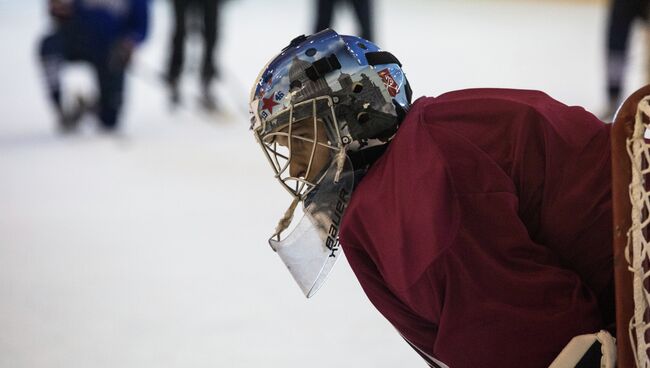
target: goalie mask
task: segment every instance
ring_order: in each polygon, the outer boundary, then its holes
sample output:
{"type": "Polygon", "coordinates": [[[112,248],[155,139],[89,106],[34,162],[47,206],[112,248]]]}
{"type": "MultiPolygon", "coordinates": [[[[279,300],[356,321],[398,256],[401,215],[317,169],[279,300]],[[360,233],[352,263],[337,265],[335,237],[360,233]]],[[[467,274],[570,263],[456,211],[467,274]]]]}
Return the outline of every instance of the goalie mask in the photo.
{"type": "Polygon", "coordinates": [[[398,60],[389,53],[382,51],[374,44],[359,37],[340,35],[330,29],[313,35],[297,37],[261,71],[252,89],[250,98],[251,128],[274,170],[276,177],[294,199],[269,241],[271,246],[279,255],[307,297],[312,296],[322,284],[331,268],[340,255],[338,240],[339,225],[353,189],[355,173],[349,156],[362,150],[388,142],[396,132],[400,121],[410,106],[411,90],[398,60]],[[296,205],[302,201],[304,216],[285,238],[280,234],[289,227],[296,205]]]}

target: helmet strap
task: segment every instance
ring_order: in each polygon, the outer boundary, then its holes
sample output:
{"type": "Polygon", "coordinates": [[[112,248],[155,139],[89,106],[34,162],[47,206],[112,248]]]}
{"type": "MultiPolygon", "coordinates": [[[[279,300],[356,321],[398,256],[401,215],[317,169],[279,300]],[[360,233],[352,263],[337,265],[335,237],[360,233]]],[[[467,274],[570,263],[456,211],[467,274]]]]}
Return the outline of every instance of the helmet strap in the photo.
{"type": "Polygon", "coordinates": [[[396,132],[398,121],[395,115],[379,111],[374,109],[367,104],[359,100],[352,100],[349,104],[343,103],[336,106],[336,111],[337,115],[342,117],[348,124],[350,135],[353,140],[357,140],[379,138],[390,137],[396,132]]]}
{"type": "Polygon", "coordinates": [[[354,172],[360,171],[364,172],[375,162],[382,156],[388,147],[389,143],[379,145],[371,146],[358,151],[348,152],[348,156],[350,159],[354,172]]]}
{"type": "Polygon", "coordinates": [[[294,213],[297,205],[300,201],[300,197],[296,196],[289,207],[285,212],[283,216],[276,227],[275,232],[272,237],[276,237],[279,239],[281,233],[288,228],[293,218],[294,213]]]}
{"type": "Polygon", "coordinates": [[[340,174],[341,174],[344,168],[345,162],[347,156],[345,150],[342,146],[337,153],[335,157],[336,171],[334,179],[334,183],[338,183],[340,178],[340,174]]]}

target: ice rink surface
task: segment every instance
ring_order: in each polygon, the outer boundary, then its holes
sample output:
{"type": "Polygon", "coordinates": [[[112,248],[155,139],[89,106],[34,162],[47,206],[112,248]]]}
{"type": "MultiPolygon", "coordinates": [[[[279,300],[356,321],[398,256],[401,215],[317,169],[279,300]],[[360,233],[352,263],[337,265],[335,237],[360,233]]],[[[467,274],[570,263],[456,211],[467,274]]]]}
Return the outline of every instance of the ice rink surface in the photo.
{"type": "MultiPolygon", "coordinates": [[[[224,114],[205,114],[196,107],[197,78],[192,65],[184,83],[184,106],[172,112],[157,75],[164,67],[169,34],[169,2],[153,2],[151,37],[137,56],[128,79],[128,99],[120,138],[96,135],[90,120],[79,136],[62,137],[56,133],[35,56],[37,41],[47,29],[45,1],[0,0],[0,97],[0,349],[0,368],[284,367],[424,367],[420,359],[369,303],[344,259],[338,263],[328,282],[312,300],[306,300],[266,241],[291,199],[273,179],[271,170],[248,129],[246,101],[250,85],[265,62],[297,35],[310,32],[311,2],[296,0],[244,0],[227,2],[223,11],[219,57],[222,75],[217,92],[224,114]]],[[[438,95],[449,90],[473,87],[511,87],[540,89],[566,103],[597,111],[604,101],[603,45],[606,8],[590,3],[506,1],[381,1],[377,2],[377,42],[400,57],[416,95],[438,95]]],[[[79,93],[88,89],[89,71],[76,65],[65,75],[71,89],[79,93]]],[[[351,15],[339,12],[335,25],[341,33],[354,32],[351,15]]],[[[630,89],[637,87],[641,47],[634,46],[630,89]]]]}

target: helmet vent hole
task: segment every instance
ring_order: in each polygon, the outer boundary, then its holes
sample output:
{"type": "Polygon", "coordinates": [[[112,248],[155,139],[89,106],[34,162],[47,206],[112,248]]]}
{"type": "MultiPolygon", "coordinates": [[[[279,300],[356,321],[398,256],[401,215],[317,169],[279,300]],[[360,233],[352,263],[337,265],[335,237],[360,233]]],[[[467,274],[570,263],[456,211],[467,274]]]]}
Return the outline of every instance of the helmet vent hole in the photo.
{"type": "Polygon", "coordinates": [[[360,113],[359,115],[358,113],[357,119],[359,123],[364,124],[368,122],[370,118],[368,114],[366,113],[360,113]]]}
{"type": "Polygon", "coordinates": [[[290,90],[292,90],[296,88],[299,89],[302,87],[302,82],[299,80],[293,80],[290,84],[290,90]]]}
{"type": "Polygon", "coordinates": [[[357,44],[361,49],[366,50],[368,49],[366,45],[364,43],[358,42],[357,44]]]}
{"type": "Polygon", "coordinates": [[[305,55],[311,57],[313,57],[317,52],[318,51],[314,48],[310,48],[306,50],[305,55]]]}
{"type": "Polygon", "coordinates": [[[352,86],[352,90],[353,92],[358,94],[358,93],[362,92],[363,88],[363,85],[360,83],[356,83],[352,86]]]}

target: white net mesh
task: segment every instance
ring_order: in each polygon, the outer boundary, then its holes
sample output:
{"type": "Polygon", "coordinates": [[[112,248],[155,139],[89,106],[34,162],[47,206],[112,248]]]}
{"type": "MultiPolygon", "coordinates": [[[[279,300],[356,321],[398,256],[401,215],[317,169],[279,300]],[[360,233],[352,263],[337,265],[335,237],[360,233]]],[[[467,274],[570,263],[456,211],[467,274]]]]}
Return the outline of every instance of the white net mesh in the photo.
{"type": "Polygon", "coordinates": [[[628,235],[628,243],[626,249],[626,256],[630,270],[633,274],[634,314],[630,322],[629,330],[637,367],[650,368],[650,243],[650,232],[648,228],[650,221],[650,105],[650,95],[639,103],[635,119],[633,134],[626,142],[632,165],[632,179],[629,190],[632,207],[631,224],[628,235]]]}

